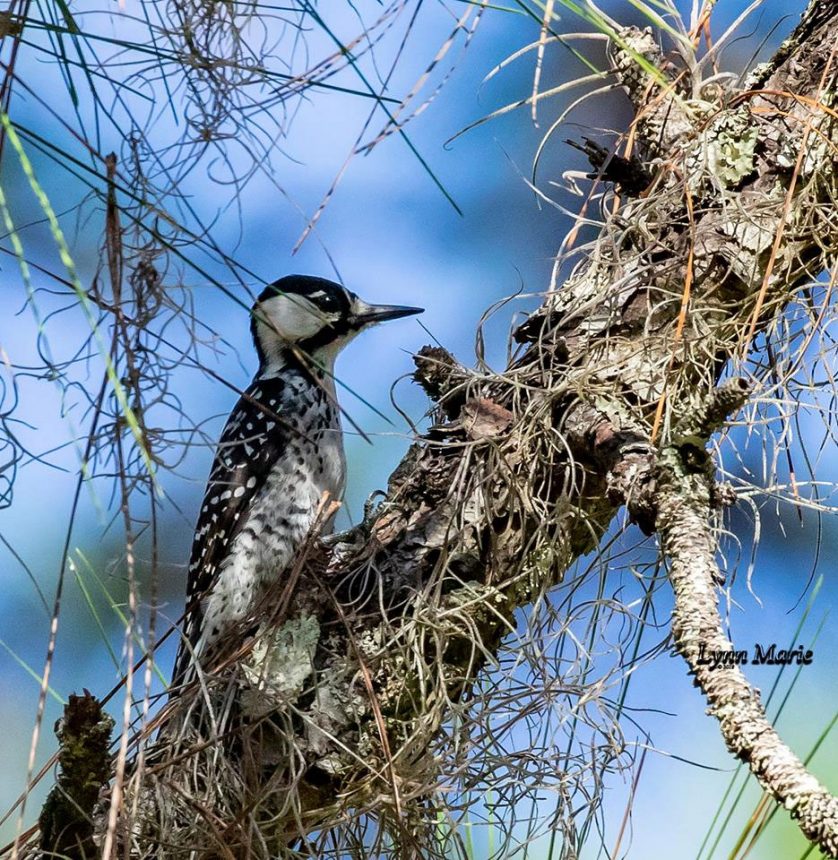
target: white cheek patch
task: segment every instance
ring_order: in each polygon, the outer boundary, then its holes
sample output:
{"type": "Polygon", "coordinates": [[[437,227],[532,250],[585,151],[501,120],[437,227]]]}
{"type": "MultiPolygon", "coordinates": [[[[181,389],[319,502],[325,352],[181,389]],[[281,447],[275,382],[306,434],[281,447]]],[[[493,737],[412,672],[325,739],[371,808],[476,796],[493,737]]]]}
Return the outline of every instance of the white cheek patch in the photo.
{"type": "Polygon", "coordinates": [[[356,317],[362,317],[371,311],[373,307],[355,295],[351,308],[352,315],[356,317]]]}
{"type": "Polygon", "coordinates": [[[280,295],[263,302],[257,312],[258,325],[261,330],[262,340],[278,334],[286,341],[293,342],[312,337],[327,323],[322,314],[306,299],[300,296],[280,295]]]}

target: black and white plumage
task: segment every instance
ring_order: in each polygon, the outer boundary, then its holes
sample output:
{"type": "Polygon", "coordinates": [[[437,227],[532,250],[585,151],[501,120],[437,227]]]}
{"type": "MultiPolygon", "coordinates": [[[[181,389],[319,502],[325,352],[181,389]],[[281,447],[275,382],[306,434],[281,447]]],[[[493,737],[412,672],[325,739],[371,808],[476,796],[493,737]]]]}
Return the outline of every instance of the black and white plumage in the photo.
{"type": "Polygon", "coordinates": [[[257,373],[231,413],[219,441],[196,528],[188,574],[184,636],[175,665],[173,684],[187,679],[192,662],[197,659],[206,670],[209,656],[230,648],[229,635],[239,637],[272,584],[280,580],[315,523],[325,492],[332,500],[341,500],[345,478],[345,457],[333,375],[336,353],[364,328],[383,321],[422,312],[416,308],[367,304],[347,289],[324,279],[290,275],[266,287],[252,308],[251,329],[260,364],[257,373]]]}

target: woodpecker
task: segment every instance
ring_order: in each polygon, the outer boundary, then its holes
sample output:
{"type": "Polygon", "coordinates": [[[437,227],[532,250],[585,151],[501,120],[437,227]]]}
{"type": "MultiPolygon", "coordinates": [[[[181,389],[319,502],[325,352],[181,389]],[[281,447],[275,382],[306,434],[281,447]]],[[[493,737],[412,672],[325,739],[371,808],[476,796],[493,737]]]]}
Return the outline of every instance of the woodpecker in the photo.
{"type": "MultiPolygon", "coordinates": [[[[368,304],[348,289],[322,278],[294,275],[279,279],[262,290],[251,311],[251,333],[260,364],[254,378],[230,414],[219,441],[196,527],[188,572],[184,632],[174,669],[173,686],[188,680],[194,659],[208,668],[208,656],[230,646],[229,636],[240,636],[271,584],[280,580],[315,523],[325,493],[333,500],[341,500],[345,482],[345,457],[333,368],[338,352],[361,331],[375,324],[423,312],[421,308],[368,304]]],[[[325,523],[320,533],[331,531],[331,522],[325,523]]]]}

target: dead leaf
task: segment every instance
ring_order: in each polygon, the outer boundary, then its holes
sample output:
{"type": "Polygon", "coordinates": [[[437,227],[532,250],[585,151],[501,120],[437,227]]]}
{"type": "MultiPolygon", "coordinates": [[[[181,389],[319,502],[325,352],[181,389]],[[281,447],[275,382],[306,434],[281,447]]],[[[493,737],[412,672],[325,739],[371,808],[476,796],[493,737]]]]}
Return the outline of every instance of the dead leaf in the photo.
{"type": "Polygon", "coordinates": [[[495,437],[506,431],[513,422],[513,413],[486,397],[470,398],[462,407],[460,419],[462,427],[468,436],[475,440],[482,440],[495,437]]]}

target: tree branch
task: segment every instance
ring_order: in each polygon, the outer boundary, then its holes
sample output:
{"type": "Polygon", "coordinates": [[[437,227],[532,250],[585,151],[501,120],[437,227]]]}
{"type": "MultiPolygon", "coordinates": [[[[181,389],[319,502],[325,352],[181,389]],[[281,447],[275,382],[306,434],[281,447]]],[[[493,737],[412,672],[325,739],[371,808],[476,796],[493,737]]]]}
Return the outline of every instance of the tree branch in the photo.
{"type": "Polygon", "coordinates": [[[716,543],[710,524],[713,489],[712,469],[692,467],[677,447],[669,447],[662,452],[659,472],[658,525],[663,551],[669,562],[669,577],[675,596],[672,626],[675,644],[709,703],[708,713],[719,720],[723,738],[730,752],[747,764],[761,785],[797,820],[803,833],[829,857],[838,857],[838,799],[829,793],[790,750],[767,719],[758,691],[750,685],[738,666],[734,646],[724,634],[715,584],[724,580],[715,561],[716,543]]]}

